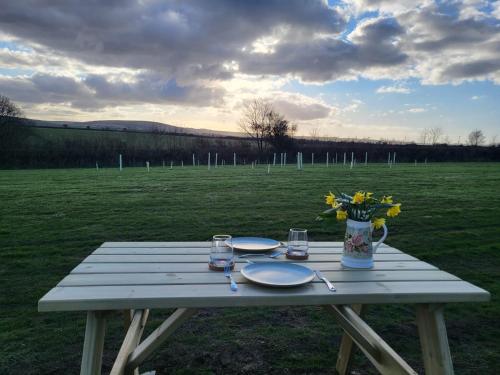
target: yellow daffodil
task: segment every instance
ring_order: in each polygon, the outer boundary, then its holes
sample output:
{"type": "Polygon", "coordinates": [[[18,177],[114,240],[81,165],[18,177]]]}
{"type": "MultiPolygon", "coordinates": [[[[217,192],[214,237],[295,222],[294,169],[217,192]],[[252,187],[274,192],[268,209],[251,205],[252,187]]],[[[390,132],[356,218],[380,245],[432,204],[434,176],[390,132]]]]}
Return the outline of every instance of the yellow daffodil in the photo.
{"type": "Polygon", "coordinates": [[[371,192],[367,192],[366,195],[366,199],[368,199],[372,198],[373,193],[371,192]]]}
{"type": "Polygon", "coordinates": [[[391,203],[393,203],[392,196],[383,196],[382,201],[381,199],[381,203],[393,204],[391,203]]]}
{"type": "Polygon", "coordinates": [[[353,197],[352,202],[352,203],[359,204],[363,203],[365,199],[365,195],[362,192],[358,191],[358,193],[357,191],[353,197]]]}
{"type": "Polygon", "coordinates": [[[325,200],[327,205],[332,205],[330,206],[334,207],[336,203],[335,200],[335,195],[333,193],[329,192],[329,195],[325,196],[326,200],[325,200]]]}
{"type": "Polygon", "coordinates": [[[336,213],[336,219],[340,221],[348,219],[347,218],[347,211],[341,210],[337,210],[336,213]]]}
{"type": "Polygon", "coordinates": [[[374,218],[372,223],[373,223],[375,229],[380,229],[385,223],[385,219],[383,218],[374,218]]]}
{"type": "Polygon", "coordinates": [[[398,215],[401,211],[400,206],[402,205],[399,203],[388,209],[387,214],[388,217],[394,217],[398,215]]]}

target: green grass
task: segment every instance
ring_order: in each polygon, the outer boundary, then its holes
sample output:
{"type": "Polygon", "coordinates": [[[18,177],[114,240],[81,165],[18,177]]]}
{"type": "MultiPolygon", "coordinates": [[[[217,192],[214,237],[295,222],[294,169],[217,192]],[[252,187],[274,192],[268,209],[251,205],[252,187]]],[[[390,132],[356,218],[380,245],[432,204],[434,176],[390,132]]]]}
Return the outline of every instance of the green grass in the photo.
{"type": "MultiPolygon", "coordinates": [[[[491,303],[449,305],[446,310],[449,340],[457,374],[494,374],[500,366],[500,303],[498,299],[500,260],[500,163],[474,164],[399,165],[391,169],[384,165],[359,166],[353,170],[340,167],[309,167],[300,172],[291,167],[273,169],[269,176],[265,168],[231,167],[208,170],[204,168],[165,169],[155,168],[148,174],[145,169],[105,170],[56,170],[0,171],[0,274],[2,290],[0,297],[0,374],[78,374],[84,332],[85,313],[37,313],[37,300],[103,241],[186,240],[207,240],[215,233],[229,233],[235,236],[254,235],[285,239],[288,229],[294,226],[309,228],[310,240],[342,240],[343,224],[327,226],[313,219],[324,208],[323,195],[333,188],[349,191],[363,189],[392,195],[404,204],[401,216],[390,221],[388,243],[490,291],[492,295],[491,303]]],[[[162,348],[141,370],[156,369],[161,373],[184,374],[279,374],[328,373],[334,365],[341,332],[329,316],[317,307],[292,308],[204,309],[180,330],[173,341],[162,348]]],[[[422,370],[413,305],[371,306],[366,319],[415,369],[422,370]]],[[[109,371],[122,336],[121,317],[116,315],[108,327],[104,370],[109,371]]],[[[377,373],[359,353],[354,368],[362,374],[377,373]]],[[[153,311],[151,322],[159,323],[170,311],[153,311]]]]}

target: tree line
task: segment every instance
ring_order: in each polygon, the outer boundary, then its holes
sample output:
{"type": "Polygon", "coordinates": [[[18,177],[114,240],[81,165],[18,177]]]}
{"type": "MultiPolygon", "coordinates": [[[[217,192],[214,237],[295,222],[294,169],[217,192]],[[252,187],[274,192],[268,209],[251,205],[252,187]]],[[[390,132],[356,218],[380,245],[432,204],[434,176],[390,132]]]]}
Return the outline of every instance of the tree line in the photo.
{"type": "Polygon", "coordinates": [[[232,164],[235,152],[238,164],[249,164],[253,162],[273,163],[275,153],[279,164],[281,153],[287,153],[287,163],[295,163],[297,152],[302,152],[304,162],[326,163],[327,154],[330,163],[343,163],[344,152],[349,163],[352,154],[358,163],[363,163],[368,152],[368,162],[386,162],[389,153],[396,154],[397,162],[500,161],[500,146],[478,147],[479,143],[468,145],[450,145],[431,142],[427,144],[395,144],[383,142],[368,143],[303,139],[293,136],[297,128],[265,101],[257,100],[249,103],[243,113],[240,126],[248,136],[244,138],[215,136],[211,137],[187,134],[139,133],[122,131],[118,132],[77,129],[37,128],[27,119],[22,118],[22,111],[6,98],[0,96],[0,168],[79,167],[92,167],[96,164],[106,167],[118,166],[118,154],[122,154],[125,165],[140,166],[149,161],[152,165],[173,164],[193,165],[193,154],[195,165],[207,165],[209,152],[213,161],[217,152],[219,164],[223,159],[226,164],[232,164]]]}

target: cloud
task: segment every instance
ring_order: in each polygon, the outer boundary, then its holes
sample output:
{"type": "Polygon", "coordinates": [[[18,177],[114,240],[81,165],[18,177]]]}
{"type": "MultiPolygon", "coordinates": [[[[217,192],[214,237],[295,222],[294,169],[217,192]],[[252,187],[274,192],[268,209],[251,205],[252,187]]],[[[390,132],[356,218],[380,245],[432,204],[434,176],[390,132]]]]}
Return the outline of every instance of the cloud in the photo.
{"type": "Polygon", "coordinates": [[[185,104],[203,106],[210,105],[215,106],[221,104],[223,93],[222,88],[217,88],[190,86],[181,86],[174,80],[166,80],[159,76],[150,74],[138,75],[135,81],[129,82],[116,80],[112,81],[101,75],[89,75],[81,79],[71,77],[37,73],[30,77],[0,77],[0,85],[2,93],[10,97],[14,100],[29,103],[55,103],[68,104],[77,108],[100,108],[108,106],[115,106],[127,103],[132,104],[145,103],[168,104],[185,104]]]}
{"type": "Polygon", "coordinates": [[[460,11],[469,5],[465,2],[430,4],[424,7],[410,10],[396,17],[398,21],[406,31],[405,36],[402,41],[402,47],[409,56],[414,66],[415,76],[420,77],[423,83],[430,84],[460,83],[469,80],[492,80],[500,83],[500,47],[500,22],[491,15],[484,13],[482,17],[469,16],[460,11]]]}
{"type": "Polygon", "coordinates": [[[410,113],[420,113],[427,112],[427,109],[419,107],[414,107],[416,108],[411,108],[407,110],[410,113]]]}
{"type": "Polygon", "coordinates": [[[229,79],[232,73],[225,68],[225,63],[239,59],[242,48],[265,36],[270,35],[278,28],[293,28],[294,32],[307,36],[313,33],[337,33],[341,31],[345,22],[338,12],[321,1],[289,1],[284,8],[283,3],[276,0],[258,4],[250,2],[218,1],[204,2],[155,1],[141,2],[131,1],[98,3],[90,2],[65,2],[56,4],[50,1],[23,1],[3,1],[0,16],[0,24],[4,32],[8,33],[23,41],[61,53],[89,64],[154,70],[173,76],[178,80],[190,80],[194,78],[229,79]]]}
{"type": "Polygon", "coordinates": [[[395,85],[393,86],[383,86],[379,87],[376,91],[376,93],[381,94],[391,93],[404,94],[408,94],[412,92],[412,90],[406,87],[399,85],[395,85]]]}
{"type": "Polygon", "coordinates": [[[0,77],[1,91],[22,103],[54,105],[58,103],[79,108],[106,108],[146,104],[208,107],[216,114],[231,111],[245,100],[273,95],[276,106],[298,121],[324,120],[337,112],[356,111],[360,104],[353,102],[341,111],[322,101],[299,94],[294,97],[282,91],[284,83],[292,79],[321,85],[334,80],[389,79],[395,83],[379,87],[376,92],[380,94],[396,93],[407,94],[412,90],[397,81],[412,78],[426,85],[455,84],[475,80],[489,80],[500,85],[500,1],[471,0],[446,2],[427,0],[351,0],[328,5],[328,1],[272,0],[259,2],[222,0],[185,2],[177,0],[60,2],[45,0],[3,0],[0,15],[0,38],[9,42],[0,51],[0,65],[15,72],[0,77]],[[33,72],[31,76],[21,75],[21,69],[33,72]]]}
{"type": "Polygon", "coordinates": [[[342,108],[341,111],[342,113],[357,112],[359,108],[363,103],[364,102],[358,99],[353,99],[350,104],[342,108]]]}
{"type": "Polygon", "coordinates": [[[277,92],[267,99],[275,107],[278,112],[282,113],[289,119],[293,121],[307,121],[317,119],[321,119],[329,117],[331,113],[334,113],[337,109],[334,107],[328,105],[322,101],[304,95],[289,93],[277,92]]]}

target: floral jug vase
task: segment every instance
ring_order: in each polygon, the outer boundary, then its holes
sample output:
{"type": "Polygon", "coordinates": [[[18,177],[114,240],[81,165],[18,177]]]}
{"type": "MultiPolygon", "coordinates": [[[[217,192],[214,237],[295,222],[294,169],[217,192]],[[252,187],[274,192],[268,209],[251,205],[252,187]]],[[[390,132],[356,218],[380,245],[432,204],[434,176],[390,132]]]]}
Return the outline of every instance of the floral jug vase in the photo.
{"type": "Polygon", "coordinates": [[[372,234],[374,228],[372,222],[364,222],[347,219],[347,226],[344,241],[343,254],[341,260],[343,266],[351,268],[372,268],[374,264],[373,255],[381,243],[386,239],[388,232],[386,225],[383,223],[383,236],[376,244],[372,244],[372,234]]]}

